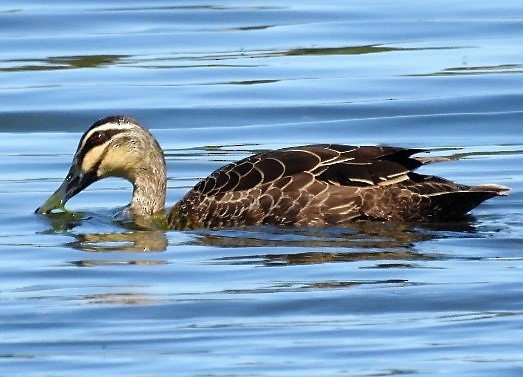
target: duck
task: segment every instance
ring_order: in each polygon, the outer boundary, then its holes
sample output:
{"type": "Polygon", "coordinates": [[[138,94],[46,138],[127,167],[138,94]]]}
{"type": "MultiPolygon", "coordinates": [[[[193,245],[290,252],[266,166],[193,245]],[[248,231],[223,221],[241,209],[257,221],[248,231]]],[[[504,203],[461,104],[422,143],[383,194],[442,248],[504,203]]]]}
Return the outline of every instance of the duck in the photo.
{"type": "Polygon", "coordinates": [[[120,115],[112,115],[96,121],[81,137],[68,173],[60,186],[35,212],[45,215],[56,209],[65,210],[65,203],[93,183],[107,177],[118,177],[128,180],[133,186],[132,200],[126,209],[132,218],[157,218],[167,229],[221,228],[263,225],[320,227],[339,226],[361,221],[429,222],[459,219],[487,199],[507,194],[509,188],[496,184],[464,185],[437,176],[420,174],[413,171],[426,163],[434,161],[429,157],[415,157],[425,150],[390,146],[355,146],[335,144],[321,144],[292,147],[259,153],[221,167],[199,182],[169,210],[165,210],[167,174],[164,154],[158,142],[147,128],[131,117],[120,115]]]}

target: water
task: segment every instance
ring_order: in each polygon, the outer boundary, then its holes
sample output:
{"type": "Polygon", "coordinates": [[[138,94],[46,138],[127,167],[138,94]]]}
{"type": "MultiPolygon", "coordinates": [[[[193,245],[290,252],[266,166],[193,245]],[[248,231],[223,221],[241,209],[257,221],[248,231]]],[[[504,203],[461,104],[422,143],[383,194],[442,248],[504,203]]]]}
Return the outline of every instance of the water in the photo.
{"type": "Polygon", "coordinates": [[[523,131],[523,4],[519,1],[490,2],[428,1],[415,7],[408,1],[323,2],[259,1],[249,2],[95,1],[85,3],[54,1],[4,1],[0,7],[0,271],[0,376],[86,376],[94,374],[117,376],[388,376],[401,375],[520,376],[523,371],[523,270],[523,131]],[[493,199],[478,207],[467,222],[432,226],[367,224],[341,229],[297,229],[269,227],[180,232],[145,232],[113,220],[115,210],[130,201],[130,184],[116,179],[99,182],[70,202],[68,208],[83,213],[83,219],[62,215],[45,217],[32,214],[64,178],[81,133],[96,119],[114,113],[126,113],[150,127],[166,152],[169,174],[168,203],[174,203],[194,184],[217,167],[260,150],[307,143],[388,144],[434,149],[434,154],[454,157],[455,161],[423,167],[423,173],[437,174],[465,183],[497,183],[511,187],[510,196],[493,199]]]}

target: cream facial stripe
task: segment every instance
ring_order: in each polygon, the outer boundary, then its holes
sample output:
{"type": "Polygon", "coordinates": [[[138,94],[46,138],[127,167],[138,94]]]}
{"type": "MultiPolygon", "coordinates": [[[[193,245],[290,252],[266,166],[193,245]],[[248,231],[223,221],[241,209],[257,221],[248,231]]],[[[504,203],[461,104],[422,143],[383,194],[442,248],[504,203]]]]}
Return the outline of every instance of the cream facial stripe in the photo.
{"type": "Polygon", "coordinates": [[[77,163],[80,164],[85,173],[96,164],[96,160],[101,156],[105,147],[104,145],[108,143],[115,135],[132,129],[132,125],[127,123],[109,122],[93,127],[86,132],[80,142],[76,154],[77,163]]]}
{"type": "Polygon", "coordinates": [[[105,147],[104,145],[100,145],[95,147],[88,150],[85,154],[83,158],[79,161],[81,165],[81,170],[86,173],[93,169],[98,163],[102,158],[105,147]]]}
{"type": "Polygon", "coordinates": [[[78,148],[78,152],[79,151],[84,148],[84,147],[89,140],[92,139],[92,136],[98,133],[105,134],[109,134],[113,135],[122,131],[130,130],[134,127],[131,124],[127,123],[113,122],[108,123],[104,123],[90,128],[84,135],[80,141],[78,148]]]}

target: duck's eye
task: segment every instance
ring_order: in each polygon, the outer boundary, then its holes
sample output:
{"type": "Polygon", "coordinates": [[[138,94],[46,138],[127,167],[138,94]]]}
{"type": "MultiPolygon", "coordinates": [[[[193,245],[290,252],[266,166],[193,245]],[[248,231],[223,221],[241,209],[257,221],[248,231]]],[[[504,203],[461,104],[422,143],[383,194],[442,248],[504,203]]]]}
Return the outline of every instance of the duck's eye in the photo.
{"type": "Polygon", "coordinates": [[[91,135],[87,140],[85,143],[85,148],[88,150],[96,146],[100,145],[104,143],[108,140],[109,136],[107,133],[103,132],[99,131],[101,132],[96,132],[91,135]]]}
{"type": "Polygon", "coordinates": [[[105,133],[101,132],[97,132],[93,135],[93,139],[98,143],[102,143],[106,141],[107,139],[107,135],[105,133]]]}

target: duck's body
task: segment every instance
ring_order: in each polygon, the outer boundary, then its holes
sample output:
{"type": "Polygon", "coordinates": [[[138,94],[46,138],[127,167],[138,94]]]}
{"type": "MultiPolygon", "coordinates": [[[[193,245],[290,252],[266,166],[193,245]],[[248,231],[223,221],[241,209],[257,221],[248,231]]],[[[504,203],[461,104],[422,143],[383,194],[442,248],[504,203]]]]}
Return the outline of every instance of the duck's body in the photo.
{"type": "MultiPolygon", "coordinates": [[[[460,217],[485,200],[506,193],[507,187],[496,185],[465,186],[437,177],[417,174],[412,171],[422,165],[423,159],[410,157],[422,150],[391,147],[328,145],[310,145],[284,149],[258,154],[220,168],[201,181],[167,212],[165,220],[169,228],[178,229],[201,227],[226,227],[263,224],[309,226],[340,225],[360,220],[425,221],[447,220],[460,217]]],[[[161,149],[151,134],[134,120],[123,116],[113,116],[98,121],[86,132],[80,141],[71,169],[62,186],[37,211],[43,214],[64,204],[70,198],[96,180],[109,176],[118,176],[132,181],[134,188],[130,211],[134,216],[147,217],[162,213],[165,203],[166,180],[165,163],[161,149]]]]}

